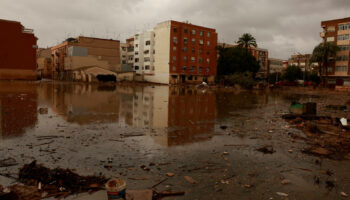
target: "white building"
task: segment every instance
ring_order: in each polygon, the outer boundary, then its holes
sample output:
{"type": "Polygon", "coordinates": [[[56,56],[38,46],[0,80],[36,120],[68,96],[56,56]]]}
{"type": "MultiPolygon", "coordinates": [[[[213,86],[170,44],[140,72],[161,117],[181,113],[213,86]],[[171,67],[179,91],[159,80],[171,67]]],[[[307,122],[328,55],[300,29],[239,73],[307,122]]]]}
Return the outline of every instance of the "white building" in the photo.
{"type": "Polygon", "coordinates": [[[155,42],[154,39],[154,32],[152,31],[148,31],[134,35],[134,69],[138,75],[142,75],[153,74],[154,72],[154,56],[155,52],[154,47],[155,42]]]}

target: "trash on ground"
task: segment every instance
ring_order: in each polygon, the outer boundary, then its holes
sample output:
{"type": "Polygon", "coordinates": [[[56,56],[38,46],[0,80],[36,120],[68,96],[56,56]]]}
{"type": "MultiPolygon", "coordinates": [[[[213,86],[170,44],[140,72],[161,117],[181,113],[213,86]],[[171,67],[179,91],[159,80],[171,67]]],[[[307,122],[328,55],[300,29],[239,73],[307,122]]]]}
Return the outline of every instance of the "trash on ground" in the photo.
{"type": "Polygon", "coordinates": [[[122,179],[111,179],[113,180],[109,180],[105,185],[107,193],[107,195],[109,200],[118,199],[125,199],[126,197],[126,182],[122,179]]]}
{"type": "Polygon", "coordinates": [[[275,151],[272,146],[268,145],[266,146],[264,146],[257,149],[256,150],[265,154],[271,154],[275,153],[275,151]]]}
{"type": "Polygon", "coordinates": [[[184,179],[188,182],[192,184],[196,184],[197,183],[192,177],[188,176],[184,176],[184,179]]]}

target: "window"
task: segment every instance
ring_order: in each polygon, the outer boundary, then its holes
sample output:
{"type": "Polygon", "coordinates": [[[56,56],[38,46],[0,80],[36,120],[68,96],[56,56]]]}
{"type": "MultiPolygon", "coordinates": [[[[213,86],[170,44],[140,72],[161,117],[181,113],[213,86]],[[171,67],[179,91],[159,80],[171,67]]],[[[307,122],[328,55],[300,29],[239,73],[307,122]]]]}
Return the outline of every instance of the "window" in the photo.
{"type": "Polygon", "coordinates": [[[149,62],[150,61],[150,57],[145,57],[144,60],[144,62],[149,62]]]}
{"type": "Polygon", "coordinates": [[[332,42],[336,39],[333,37],[327,37],[326,40],[328,42],[332,42]]]}
{"type": "Polygon", "coordinates": [[[200,31],[199,34],[201,36],[203,36],[203,31],[200,31]]]}
{"type": "Polygon", "coordinates": [[[195,48],[192,48],[192,53],[195,53],[195,48]]]}
{"type": "Polygon", "coordinates": [[[199,40],[199,44],[202,45],[203,45],[203,40],[199,40]]]}
{"type": "Polygon", "coordinates": [[[350,45],[339,45],[340,52],[341,51],[345,51],[350,50],[350,45]]]}
{"type": "Polygon", "coordinates": [[[208,66],[206,69],[206,72],[209,72],[210,70],[210,68],[208,66]]]}
{"type": "Polygon", "coordinates": [[[175,61],[176,61],[176,56],[173,56],[172,60],[175,61]]]}
{"type": "Polygon", "coordinates": [[[188,42],[188,38],[186,36],[184,39],[184,44],[187,44],[188,42]]]}
{"type": "Polygon", "coordinates": [[[195,35],[196,34],[196,30],[192,29],[191,31],[192,35],[195,35]]]}
{"type": "Polygon", "coordinates": [[[327,72],[330,73],[334,72],[333,71],[333,68],[329,67],[328,69],[327,67],[327,72]]]}
{"type": "Polygon", "coordinates": [[[350,23],[346,24],[342,24],[338,25],[338,30],[346,30],[350,29],[350,23]]]}
{"type": "Polygon", "coordinates": [[[191,61],[194,62],[195,62],[195,57],[191,57],[191,61]]]}
{"type": "MultiPolygon", "coordinates": [[[[337,37],[338,41],[345,40],[349,40],[350,36],[349,34],[346,34],[342,35],[338,35],[338,39],[337,37]]],[[[327,40],[328,42],[328,37],[327,40]]]]}
{"type": "Polygon", "coordinates": [[[138,55],[138,51],[137,52],[136,50],[135,55],[138,55]]]}
{"type": "Polygon", "coordinates": [[[208,32],[207,35],[207,37],[210,37],[210,32],[208,32]]]}
{"type": "Polygon", "coordinates": [[[136,63],[139,62],[139,58],[135,58],[135,61],[136,63]]]}
{"type": "Polygon", "coordinates": [[[184,56],[183,59],[185,61],[187,61],[187,56],[184,56]]]}
{"type": "Polygon", "coordinates": [[[145,54],[149,54],[149,50],[145,50],[144,53],[145,54]]]}
{"type": "Polygon", "coordinates": [[[184,66],[183,66],[182,70],[185,71],[186,71],[186,68],[188,67],[184,66]]]}
{"type": "Polygon", "coordinates": [[[124,60],[123,59],[122,64],[126,64],[126,61],[124,60]]]}
{"type": "Polygon", "coordinates": [[[206,59],[207,63],[210,63],[210,59],[208,58],[206,59]]]}
{"type": "Polygon", "coordinates": [[[135,47],[138,47],[138,44],[135,44],[135,47]]]}
{"type": "Polygon", "coordinates": [[[190,69],[192,72],[195,71],[195,67],[193,65],[190,69]]]}
{"type": "Polygon", "coordinates": [[[126,47],[122,47],[122,51],[126,51],[126,47]]]}
{"type": "Polygon", "coordinates": [[[148,66],[147,64],[145,67],[146,70],[149,70],[150,68],[149,64],[148,66]]]}
{"type": "Polygon", "coordinates": [[[177,33],[177,28],[175,26],[173,29],[174,34],[175,33],[177,33]]]}
{"type": "Polygon", "coordinates": [[[153,54],[155,54],[155,50],[153,50],[153,54]]]}
{"type": "Polygon", "coordinates": [[[187,47],[184,47],[183,50],[183,52],[187,52],[187,47]]]}
{"type": "Polygon", "coordinates": [[[139,70],[139,66],[135,66],[135,68],[134,66],[135,70],[139,70]]]}
{"type": "Polygon", "coordinates": [[[150,41],[146,41],[145,44],[147,46],[148,46],[152,43],[150,41]]]}
{"type": "Polygon", "coordinates": [[[173,37],[173,41],[176,45],[177,43],[177,37],[173,37]]]}
{"type": "Polygon", "coordinates": [[[174,71],[176,71],[176,66],[173,66],[172,69],[174,71]]]}
{"type": "Polygon", "coordinates": [[[210,41],[207,41],[207,46],[210,46],[210,41]]]}
{"type": "Polygon", "coordinates": [[[348,66],[336,66],[335,71],[342,72],[348,72],[348,66]]]}
{"type": "Polygon", "coordinates": [[[173,52],[176,52],[177,48],[175,45],[173,48],[173,52]]]}
{"type": "Polygon", "coordinates": [[[339,61],[348,61],[348,58],[350,57],[343,55],[341,56],[337,56],[336,60],[339,61]]]}
{"type": "Polygon", "coordinates": [[[203,49],[199,49],[199,53],[202,54],[203,53],[203,49]]]}
{"type": "Polygon", "coordinates": [[[128,56],[128,60],[133,60],[133,56],[128,56]]]}
{"type": "Polygon", "coordinates": [[[203,60],[200,56],[198,59],[199,64],[200,62],[201,64],[203,60]]]}
{"type": "Polygon", "coordinates": [[[199,72],[202,72],[203,71],[203,67],[199,67],[199,72]]]}
{"type": "Polygon", "coordinates": [[[184,28],[184,33],[188,33],[188,29],[186,28],[184,28]]]}
{"type": "Polygon", "coordinates": [[[195,40],[196,42],[195,38],[192,38],[192,44],[195,44],[195,40]]]}

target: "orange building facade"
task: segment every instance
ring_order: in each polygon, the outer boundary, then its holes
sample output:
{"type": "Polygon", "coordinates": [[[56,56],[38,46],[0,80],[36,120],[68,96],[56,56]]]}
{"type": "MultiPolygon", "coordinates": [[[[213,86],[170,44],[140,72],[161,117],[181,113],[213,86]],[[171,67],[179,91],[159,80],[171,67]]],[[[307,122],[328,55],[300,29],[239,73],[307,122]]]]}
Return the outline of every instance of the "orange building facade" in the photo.
{"type": "Polygon", "coordinates": [[[36,59],[37,39],[34,34],[32,29],[27,29],[22,26],[20,22],[4,20],[0,20],[0,39],[0,79],[10,80],[12,79],[33,80],[37,80],[36,63],[36,59]]]}
{"type": "Polygon", "coordinates": [[[199,82],[205,81],[208,82],[213,82],[217,73],[217,56],[216,49],[218,36],[215,29],[208,28],[187,23],[171,21],[170,46],[170,56],[169,60],[170,66],[170,83],[199,82]]]}

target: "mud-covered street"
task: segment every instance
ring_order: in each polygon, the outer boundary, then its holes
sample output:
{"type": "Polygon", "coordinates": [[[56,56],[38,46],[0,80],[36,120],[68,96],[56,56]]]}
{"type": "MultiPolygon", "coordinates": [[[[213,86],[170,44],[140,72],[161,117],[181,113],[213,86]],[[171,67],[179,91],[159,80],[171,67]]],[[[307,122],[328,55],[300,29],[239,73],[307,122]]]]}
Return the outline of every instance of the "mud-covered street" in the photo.
{"type": "MultiPolygon", "coordinates": [[[[127,189],[153,189],[158,192],[165,191],[186,192],[183,196],[169,197],[168,199],[335,199],[349,199],[350,191],[350,154],[336,157],[306,153],[315,143],[310,143],[299,123],[291,123],[281,117],[289,113],[290,102],[317,102],[317,115],[338,118],[350,118],[350,113],[345,109],[328,109],[326,105],[346,105],[350,98],[349,93],[309,88],[277,89],[269,91],[238,91],[231,89],[179,87],[141,85],[95,85],[45,82],[37,83],[15,82],[0,82],[0,184],[4,187],[15,184],[19,169],[24,165],[34,161],[52,169],[58,167],[67,168],[81,175],[103,175],[107,178],[122,178],[127,182],[127,189]]],[[[77,195],[70,195],[66,199],[107,199],[106,191],[102,190],[91,195],[84,193],[77,195]]],[[[334,132],[334,138],[339,136],[334,132]]]]}

